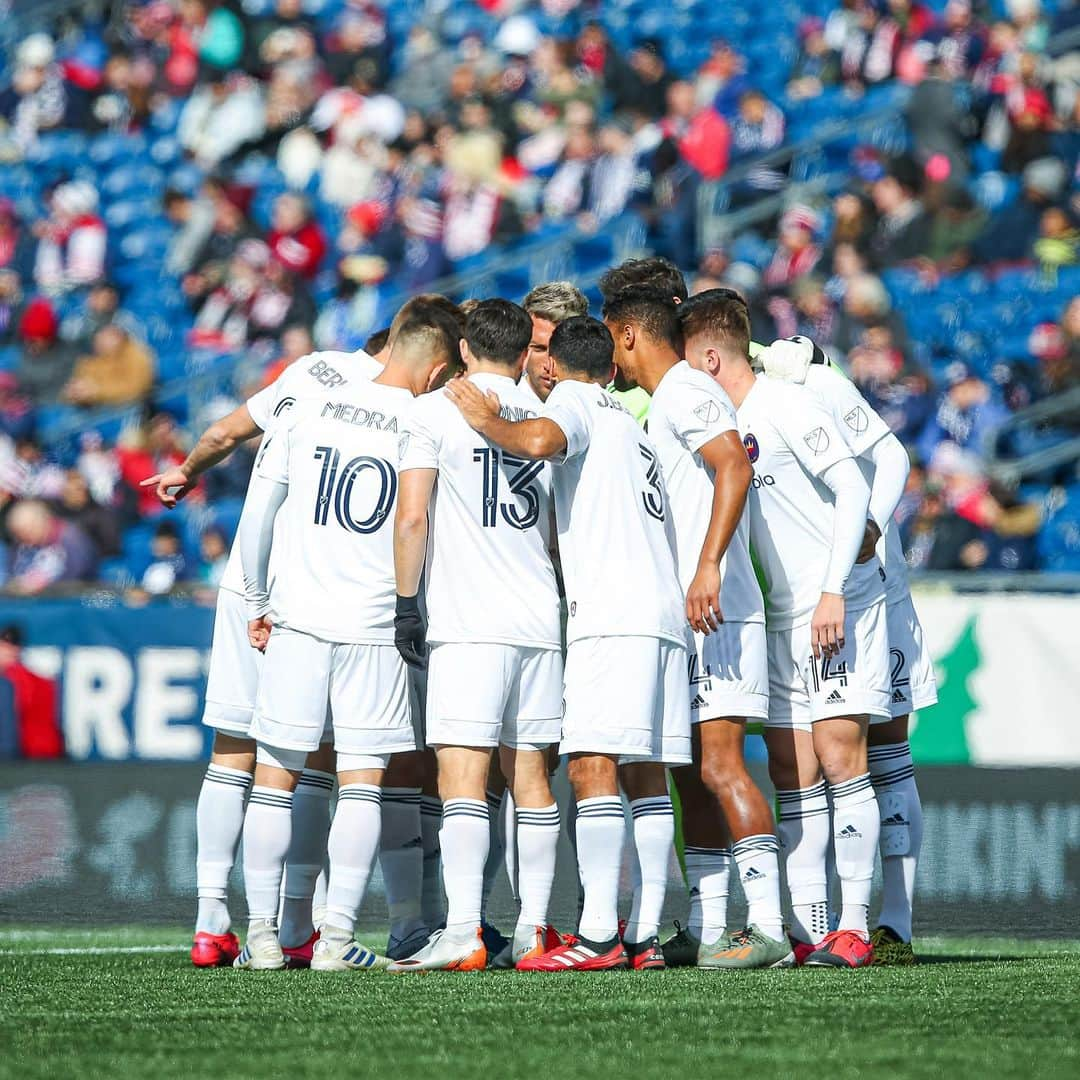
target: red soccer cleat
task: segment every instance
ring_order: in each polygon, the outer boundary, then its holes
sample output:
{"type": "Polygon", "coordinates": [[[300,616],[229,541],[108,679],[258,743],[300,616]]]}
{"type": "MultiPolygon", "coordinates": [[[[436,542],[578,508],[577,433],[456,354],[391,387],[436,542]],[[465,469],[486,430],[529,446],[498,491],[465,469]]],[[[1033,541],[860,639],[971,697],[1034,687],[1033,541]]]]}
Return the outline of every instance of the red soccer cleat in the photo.
{"type": "Polygon", "coordinates": [[[283,947],[282,951],[285,957],[285,969],[305,969],[310,968],[315,943],[319,940],[320,934],[316,929],[307,941],[298,946],[289,948],[283,947]]]}
{"type": "Polygon", "coordinates": [[[517,966],[517,970],[550,972],[573,971],[592,971],[624,969],[630,965],[622,940],[617,937],[606,943],[590,943],[569,935],[564,939],[565,943],[539,956],[524,959],[517,966]]]}
{"type": "Polygon", "coordinates": [[[856,968],[871,965],[873,958],[873,948],[868,938],[853,930],[839,930],[828,934],[804,962],[804,966],[826,966],[856,968]]]}
{"type": "Polygon", "coordinates": [[[231,966],[240,951],[240,942],[233,932],[217,935],[206,932],[197,932],[194,937],[190,955],[194,966],[202,968],[231,966]]]}
{"type": "Polygon", "coordinates": [[[816,945],[800,941],[794,938],[789,935],[789,940],[795,959],[795,966],[802,966],[806,960],[816,949],[816,945]]]}
{"type": "Polygon", "coordinates": [[[658,937],[654,937],[641,943],[630,944],[624,943],[631,969],[636,971],[665,969],[667,966],[658,937]]]}

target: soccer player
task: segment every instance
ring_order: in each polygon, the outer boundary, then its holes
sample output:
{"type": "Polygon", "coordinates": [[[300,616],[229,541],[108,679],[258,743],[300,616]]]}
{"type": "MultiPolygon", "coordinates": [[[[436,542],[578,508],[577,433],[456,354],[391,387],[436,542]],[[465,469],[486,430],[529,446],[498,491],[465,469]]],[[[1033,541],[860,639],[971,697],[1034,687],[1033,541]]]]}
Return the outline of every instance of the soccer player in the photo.
{"type": "Polygon", "coordinates": [[[554,386],[554,378],[549,351],[550,338],[556,327],[568,318],[588,315],[588,301],[582,292],[569,281],[553,281],[536,286],[524,298],[522,306],[531,319],[532,331],[521,385],[524,390],[535,397],[537,406],[546,400],[554,386]]]}
{"type": "Polygon", "coordinates": [[[233,965],[257,971],[284,966],[277,925],[278,898],[291,832],[291,803],[307,753],[318,746],[331,724],[339,790],[328,842],[329,867],[325,919],[310,962],[314,970],[368,970],[389,962],[352,941],[356,916],[379,847],[381,783],[390,755],[415,749],[405,666],[393,644],[394,575],[392,519],[398,486],[397,463],[401,434],[415,395],[429,389],[448,361],[438,330],[418,319],[406,320],[398,332],[386,368],[377,377],[296,405],[287,423],[266,438],[255,468],[261,482],[249,492],[238,532],[252,645],[266,652],[251,735],[257,740],[256,771],[243,829],[245,889],[249,908],[248,940],[233,965]],[[268,584],[271,553],[276,564],[273,585],[268,584]]]}
{"type": "Polygon", "coordinates": [[[851,382],[809,338],[780,339],[758,356],[767,376],[806,386],[828,408],[872,488],[867,543],[875,543],[886,568],[886,610],[891,659],[891,720],[871,724],[869,732],[869,765],[881,819],[880,849],[883,878],[883,901],[878,925],[872,936],[875,964],[913,964],[911,933],[915,875],[922,834],[922,813],[908,738],[909,712],[936,704],[937,692],[933,666],[911,595],[906,562],[893,515],[905,486],[910,465],[906,450],[851,382]]]}
{"type": "Polygon", "coordinates": [[[520,969],[550,971],[664,967],[657,934],[673,841],[673,815],[663,766],[690,762],[689,704],[686,677],[685,622],[669,524],[667,497],[656,452],[628,412],[604,388],[613,376],[613,341],[607,328],[595,319],[574,316],[555,328],[549,346],[557,380],[542,418],[513,421],[501,416],[499,398],[462,379],[447,386],[447,393],[477,432],[513,456],[534,461],[552,460],[556,514],[569,613],[561,752],[570,756],[569,774],[577,802],[577,854],[584,899],[577,940],[521,962],[520,969]],[[632,805],[634,850],[641,870],[629,920],[620,941],[617,902],[625,825],[619,780],[632,805]]]}
{"type": "MultiPolygon", "coordinates": [[[[680,359],[681,334],[676,307],[668,297],[647,286],[632,286],[607,299],[603,317],[615,340],[616,386],[640,386],[651,395],[648,434],[657,451],[670,500],[680,575],[691,632],[688,645],[694,763],[673,773],[684,807],[693,806],[698,820],[720,809],[734,843],[733,855],[749,905],[747,929],[728,935],[723,927],[689,928],[677,946],[666,943],[665,959],[703,967],[751,968],[793,965],[794,959],[782,924],[777,840],[771,809],[746,769],[743,754],[746,719],[765,720],[768,715],[768,685],[763,602],[749,556],[747,497],[753,473],[739,434],[732,402],[712,379],[680,359]]],[[[709,870],[714,880],[731,860],[695,845],[697,820],[684,824],[692,886],[699,889],[709,870]]]]}
{"type": "MultiPolygon", "coordinates": [[[[484,790],[493,750],[498,750],[516,807],[521,909],[513,939],[492,963],[505,969],[546,950],[551,935],[546,922],[561,822],[548,780],[546,749],[561,735],[562,661],[558,593],[549,548],[550,469],[546,464],[514,457],[478,437],[443,391],[417,402],[406,429],[395,532],[400,647],[406,660],[420,665],[430,641],[426,741],[436,749],[443,816],[440,842],[448,903],[447,924],[421,951],[391,966],[393,971],[482,969],[488,960],[481,930],[483,875],[489,851],[489,812],[484,790]],[[429,624],[425,640],[417,595],[427,551],[426,595],[429,624]]],[[[468,317],[461,350],[468,378],[479,388],[498,394],[504,416],[517,419],[536,417],[533,398],[518,383],[533,327],[523,308],[502,299],[483,300],[468,317]]]]}
{"type": "MultiPolygon", "coordinates": [[[[262,658],[249,647],[238,549],[234,545],[218,593],[203,721],[216,731],[211,759],[200,793],[196,815],[198,912],[191,956],[196,967],[230,965],[240,950],[227,907],[227,890],[243,824],[244,806],[255,765],[255,744],[249,734],[262,658]]],[[[272,429],[296,402],[376,377],[384,368],[371,356],[360,349],[354,353],[316,352],[293,363],[273,382],[227,416],[209,426],[183,463],[142,481],[144,486],[153,486],[161,503],[170,510],[193,488],[203,472],[230,455],[241,443],[272,429]]],[[[311,897],[324,859],[334,767],[332,754],[321,749],[312,759],[293,800],[293,847],[289,855],[280,937],[291,965],[305,966],[313,948],[311,897]]],[[[398,315],[398,321],[413,311],[440,328],[447,348],[457,343],[455,307],[443,297],[425,295],[411,300],[398,315]]]]}
{"type": "Polygon", "coordinates": [[[825,879],[824,863],[807,867],[787,853],[786,869],[794,916],[793,933],[810,965],[860,967],[872,961],[867,918],[879,823],[866,754],[869,717],[889,717],[889,660],[884,607],[884,571],[873,553],[861,554],[870,500],[869,488],[829,413],[809,391],[753,374],[748,360],[749,324],[744,305],[706,290],[678,308],[688,363],[712,376],[730,396],[754,472],[750,501],[750,540],[765,581],[770,703],[766,740],[782,818],[794,809],[814,829],[830,819],[825,784],[832,795],[833,843],[843,902],[837,931],[828,932],[827,907],[817,894],[825,879]],[[814,755],[807,759],[794,752],[796,731],[809,732],[814,755]]]}

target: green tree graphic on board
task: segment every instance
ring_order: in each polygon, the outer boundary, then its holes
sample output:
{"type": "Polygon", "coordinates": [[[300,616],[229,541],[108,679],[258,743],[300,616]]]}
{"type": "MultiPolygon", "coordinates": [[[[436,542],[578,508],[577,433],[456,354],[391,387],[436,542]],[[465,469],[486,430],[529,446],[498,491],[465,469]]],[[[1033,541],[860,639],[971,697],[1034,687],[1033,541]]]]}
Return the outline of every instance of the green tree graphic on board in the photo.
{"type": "Polygon", "coordinates": [[[969,764],[971,759],[966,733],[966,720],[976,710],[976,703],[969,691],[968,680],[979,666],[981,659],[975,635],[976,618],[972,617],[967,622],[950,651],[943,656],[936,666],[939,695],[938,705],[918,713],[918,722],[910,740],[913,757],[918,763],[951,764],[969,764]]]}

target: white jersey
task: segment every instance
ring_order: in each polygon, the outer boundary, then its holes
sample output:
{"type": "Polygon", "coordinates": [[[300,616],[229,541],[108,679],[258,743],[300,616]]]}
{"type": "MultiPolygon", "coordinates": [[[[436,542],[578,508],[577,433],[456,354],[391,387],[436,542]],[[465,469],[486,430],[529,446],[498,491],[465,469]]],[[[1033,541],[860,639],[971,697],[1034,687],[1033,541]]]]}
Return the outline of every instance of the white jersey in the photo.
{"type": "MultiPolygon", "coordinates": [[[[658,454],[671,507],[675,534],[679,577],[685,595],[695,575],[710,518],[714,486],[714,475],[699,456],[700,449],[713,439],[738,428],[734,407],[725,392],[710,378],[682,361],[673,366],[661,379],[652,396],[647,427],[648,435],[658,454]]],[[[721,611],[726,622],[764,622],[764,604],[749,554],[749,510],[746,506],[721,564],[721,611]]]]}
{"type": "Polygon", "coordinates": [[[683,596],[677,575],[668,501],[657,452],[628,411],[608,392],[597,384],[566,380],[558,383],[549,397],[544,415],[558,425],[567,439],[566,454],[555,463],[553,480],[560,549],[569,612],[567,642],[593,637],[632,636],[660,637],[684,645],[686,630],[683,596]]]}
{"type": "MultiPolygon", "coordinates": [[[[769,630],[785,629],[808,622],[820,598],[833,543],[834,495],[820,478],[833,463],[853,456],[828,411],[810,390],[760,375],[735,415],[755,473],[750,496],[751,545],[765,581],[767,622],[769,630]]],[[[853,567],[844,591],[847,610],[857,612],[884,598],[883,570],[876,557],[853,567]]]]}
{"type": "MultiPolygon", "coordinates": [[[[831,365],[813,364],[808,368],[804,385],[830,410],[836,425],[855,457],[868,484],[872,486],[875,472],[873,464],[864,457],[880,440],[892,433],[887,424],[866,401],[853,382],[831,365]]],[[[878,547],[879,556],[884,551],[887,601],[891,604],[907,598],[910,594],[907,566],[897,524],[891,521],[886,524],[883,538],[878,547]]]]}
{"type": "MultiPolygon", "coordinates": [[[[399,469],[436,469],[438,473],[430,521],[426,585],[430,643],[494,643],[561,649],[558,589],[550,557],[551,470],[548,463],[521,459],[507,454],[474,432],[442,390],[417,399],[408,423],[399,469]]],[[[487,372],[469,376],[475,385],[500,397],[503,417],[517,421],[538,415],[532,399],[511,378],[487,372]]]]}
{"type": "Polygon", "coordinates": [[[543,408],[544,404],[532,386],[528,379],[527,375],[523,374],[517,383],[518,387],[530,403],[530,407],[538,412],[543,408]]]}
{"type": "Polygon", "coordinates": [[[399,442],[414,400],[408,390],[363,380],[292,408],[287,422],[267,435],[256,465],[256,474],[267,481],[288,484],[288,494],[276,517],[272,549],[276,573],[270,586],[270,604],[280,625],[335,643],[392,644],[396,589],[393,548],[399,442]]]}
{"type": "MultiPolygon", "coordinates": [[[[352,353],[327,351],[308,354],[289,365],[273,382],[250,397],[246,404],[253,421],[264,432],[269,432],[297,402],[319,397],[376,377],[384,369],[380,363],[362,349],[352,353]]],[[[243,595],[244,586],[238,546],[233,543],[219,587],[243,595]]],[[[257,481],[254,469],[248,487],[257,481]]]]}

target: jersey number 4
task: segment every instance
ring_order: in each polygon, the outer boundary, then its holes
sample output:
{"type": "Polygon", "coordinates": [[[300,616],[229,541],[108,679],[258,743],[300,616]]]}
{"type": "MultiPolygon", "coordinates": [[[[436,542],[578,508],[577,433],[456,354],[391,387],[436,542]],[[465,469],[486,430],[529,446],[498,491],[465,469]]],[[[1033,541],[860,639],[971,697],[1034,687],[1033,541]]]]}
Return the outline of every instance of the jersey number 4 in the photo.
{"type": "Polygon", "coordinates": [[[366,455],[356,456],[341,467],[341,454],[338,449],[327,446],[317,446],[313,458],[322,462],[314,519],[315,524],[325,526],[328,522],[329,514],[332,504],[336,521],[348,531],[368,535],[378,530],[389,517],[396,496],[397,476],[393,466],[386,460],[366,455]],[[378,494],[366,517],[354,516],[352,504],[353,487],[358,477],[367,471],[375,471],[379,482],[378,494]]]}
{"type": "Polygon", "coordinates": [[[544,463],[522,459],[489,447],[480,447],[473,450],[473,461],[481,465],[483,473],[483,493],[482,522],[485,527],[496,527],[500,516],[514,529],[525,530],[537,525],[540,513],[540,496],[534,483],[542,475],[544,463]],[[510,470],[506,478],[510,494],[523,502],[499,502],[499,491],[502,478],[500,464],[510,470]]]}

